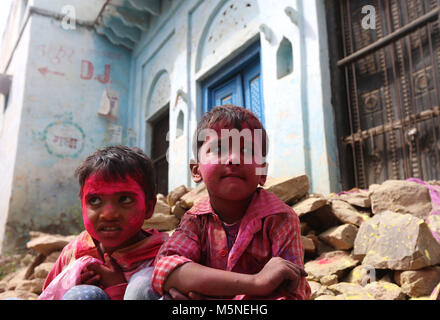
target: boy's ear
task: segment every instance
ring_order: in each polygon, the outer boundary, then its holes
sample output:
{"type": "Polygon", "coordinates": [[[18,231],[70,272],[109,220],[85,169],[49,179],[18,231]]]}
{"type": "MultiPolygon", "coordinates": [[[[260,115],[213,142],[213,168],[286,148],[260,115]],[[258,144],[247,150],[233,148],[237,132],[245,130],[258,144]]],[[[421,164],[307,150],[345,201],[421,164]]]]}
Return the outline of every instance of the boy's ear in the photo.
{"type": "Polygon", "coordinates": [[[191,159],[190,162],[190,170],[192,177],[193,181],[197,183],[201,182],[203,180],[199,170],[199,164],[193,159],[191,159]]]}
{"type": "Polygon", "coordinates": [[[157,197],[155,197],[152,199],[147,200],[146,206],[145,219],[145,220],[151,218],[152,214],[153,215],[155,207],[157,201],[157,197]]]}
{"type": "Polygon", "coordinates": [[[258,169],[262,170],[259,172],[263,174],[260,175],[259,181],[259,185],[263,186],[265,184],[267,177],[268,163],[266,162],[258,169]]]}

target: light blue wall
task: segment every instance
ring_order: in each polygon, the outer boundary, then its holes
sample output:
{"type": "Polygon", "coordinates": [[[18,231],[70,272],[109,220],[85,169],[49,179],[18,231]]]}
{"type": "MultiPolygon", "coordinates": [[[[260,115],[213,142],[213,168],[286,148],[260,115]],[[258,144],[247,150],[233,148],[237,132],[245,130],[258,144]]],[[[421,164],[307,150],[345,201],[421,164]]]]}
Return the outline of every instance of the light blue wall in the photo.
{"type": "Polygon", "coordinates": [[[131,113],[129,126],[136,132],[138,146],[150,153],[151,128],[144,122],[155,116],[162,106],[152,104],[148,99],[149,92],[156,90],[154,80],[158,74],[165,71],[169,79],[168,97],[161,97],[170,103],[170,123],[169,186],[170,190],[181,184],[192,184],[187,164],[192,156],[190,148],[193,133],[200,118],[202,101],[200,83],[234,58],[249,45],[259,39],[261,46],[261,61],[266,128],[271,143],[268,157],[270,177],[285,177],[307,174],[311,182],[311,192],[326,194],[340,190],[339,174],[333,109],[331,102],[324,0],[279,0],[275,1],[257,0],[241,1],[229,0],[213,1],[186,0],[175,2],[172,8],[154,21],[149,32],[142,35],[140,43],[134,48],[132,75],[131,113]],[[293,60],[293,71],[282,77],[277,78],[277,51],[283,39],[287,39],[292,46],[293,60]],[[185,117],[185,138],[175,138],[175,129],[177,125],[177,115],[181,109],[185,117]],[[285,13],[294,10],[295,17],[285,13]],[[184,100],[177,92],[183,92],[184,100]]]}
{"type": "Polygon", "coordinates": [[[56,233],[67,234],[79,231],[83,228],[82,224],[80,204],[78,197],[79,187],[74,175],[74,170],[84,158],[100,147],[119,142],[110,135],[110,130],[115,124],[122,128],[123,136],[119,143],[126,143],[128,115],[129,77],[131,54],[128,50],[113,45],[90,29],[78,25],[75,30],[64,30],[60,25],[59,21],[34,14],[30,19],[30,28],[31,32],[20,127],[12,190],[12,194],[6,226],[6,247],[23,243],[27,239],[29,230],[40,230],[56,233]],[[105,88],[119,93],[118,120],[114,122],[97,114],[105,88]],[[109,78],[105,76],[106,67],[109,78]]]}
{"type": "Polygon", "coordinates": [[[16,158],[13,168],[12,198],[6,215],[0,212],[1,218],[7,220],[6,233],[9,245],[23,244],[27,237],[27,231],[32,229],[65,234],[79,231],[82,227],[80,203],[77,197],[79,188],[73,174],[80,161],[99,147],[117,143],[141,147],[149,154],[151,150],[151,129],[147,122],[160,114],[169,105],[170,118],[169,147],[169,190],[182,184],[193,186],[188,168],[191,152],[192,136],[201,115],[201,82],[218,70],[255,41],[261,42],[261,65],[266,127],[271,143],[268,157],[270,177],[283,177],[307,174],[311,181],[311,192],[326,194],[333,191],[340,191],[334,118],[331,102],[324,0],[248,0],[180,0],[167,3],[168,7],[151,21],[149,31],[142,34],[141,39],[132,52],[112,44],[89,28],[78,25],[75,30],[63,30],[58,20],[33,14],[29,23],[28,50],[23,55],[26,62],[26,74],[22,74],[22,111],[19,124],[16,158]],[[97,114],[105,89],[119,92],[118,120],[114,123],[97,114]],[[282,77],[277,77],[277,51],[284,38],[292,44],[293,70],[282,77]],[[176,137],[177,118],[180,111],[184,115],[183,136],[176,137]],[[110,129],[115,125],[122,127],[122,140],[111,140],[110,129]],[[106,67],[111,81],[102,81],[106,67]],[[285,12],[293,9],[298,14],[293,18],[285,12]],[[70,145],[65,138],[75,138],[77,142],[70,145]]]}

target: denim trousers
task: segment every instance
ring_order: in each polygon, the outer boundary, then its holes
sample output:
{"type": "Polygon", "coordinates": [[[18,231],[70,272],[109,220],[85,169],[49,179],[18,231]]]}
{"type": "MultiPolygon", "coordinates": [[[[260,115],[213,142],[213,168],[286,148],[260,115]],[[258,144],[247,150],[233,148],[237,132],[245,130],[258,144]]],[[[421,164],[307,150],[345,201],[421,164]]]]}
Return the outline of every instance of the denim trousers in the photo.
{"type": "MultiPolygon", "coordinates": [[[[134,274],[132,276],[128,282],[124,296],[124,300],[157,300],[161,297],[151,288],[151,279],[154,267],[148,267],[140,270],[134,274]]],[[[62,300],[110,300],[109,296],[99,287],[91,285],[77,285],[68,290],[63,296],[62,300]]]]}

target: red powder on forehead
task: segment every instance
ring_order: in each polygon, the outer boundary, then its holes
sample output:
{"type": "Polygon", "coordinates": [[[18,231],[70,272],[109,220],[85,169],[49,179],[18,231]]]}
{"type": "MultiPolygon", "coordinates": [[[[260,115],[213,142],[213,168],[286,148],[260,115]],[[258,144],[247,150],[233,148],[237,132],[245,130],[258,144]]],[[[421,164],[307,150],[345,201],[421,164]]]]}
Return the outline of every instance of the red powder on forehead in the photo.
{"type": "Polygon", "coordinates": [[[87,214],[88,210],[87,197],[90,195],[111,195],[117,193],[129,192],[136,195],[137,203],[137,210],[138,214],[135,215],[122,226],[123,230],[119,239],[117,239],[117,243],[109,243],[113,246],[122,243],[131,237],[137,232],[139,231],[144,221],[146,209],[146,199],[144,191],[135,180],[128,176],[124,179],[117,179],[110,181],[104,179],[102,175],[94,174],[87,178],[82,189],[82,205],[84,225],[86,229],[92,237],[100,241],[99,236],[96,231],[93,224],[89,219],[87,214]]]}
{"type": "Polygon", "coordinates": [[[92,174],[87,178],[85,183],[82,189],[82,194],[85,195],[86,193],[103,194],[112,194],[117,192],[121,192],[125,191],[144,194],[143,190],[140,186],[134,179],[129,176],[123,178],[115,179],[110,181],[106,179],[100,174],[92,174]]]}
{"type": "Polygon", "coordinates": [[[248,128],[252,130],[257,129],[263,129],[262,126],[254,119],[251,118],[243,120],[240,124],[238,121],[229,121],[226,119],[222,119],[214,123],[210,128],[217,131],[217,130],[226,129],[235,129],[233,128],[240,130],[246,128],[248,128]]]}

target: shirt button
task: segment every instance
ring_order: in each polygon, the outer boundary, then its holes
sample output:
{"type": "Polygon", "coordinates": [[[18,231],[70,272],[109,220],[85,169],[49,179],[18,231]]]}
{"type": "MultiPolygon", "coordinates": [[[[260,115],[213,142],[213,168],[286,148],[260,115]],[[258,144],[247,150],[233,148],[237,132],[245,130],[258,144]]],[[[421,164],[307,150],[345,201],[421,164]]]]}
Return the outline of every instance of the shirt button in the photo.
{"type": "Polygon", "coordinates": [[[228,252],[226,249],[224,249],[220,251],[220,256],[224,257],[227,256],[228,252]]]}

